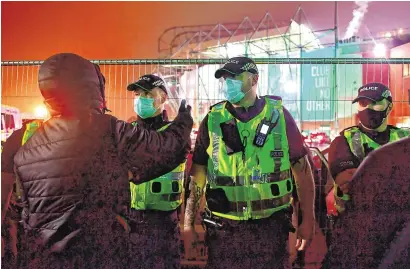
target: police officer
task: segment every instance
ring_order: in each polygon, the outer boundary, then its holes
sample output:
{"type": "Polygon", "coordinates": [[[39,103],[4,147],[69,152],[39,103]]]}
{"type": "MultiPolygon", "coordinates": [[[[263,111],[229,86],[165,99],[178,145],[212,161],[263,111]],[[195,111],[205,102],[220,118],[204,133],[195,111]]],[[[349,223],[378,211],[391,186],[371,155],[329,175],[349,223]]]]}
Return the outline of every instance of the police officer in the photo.
{"type": "Polygon", "coordinates": [[[23,123],[23,128],[14,131],[9,138],[5,141],[3,150],[2,151],[1,167],[2,173],[2,223],[2,241],[4,239],[4,251],[2,251],[2,260],[4,268],[17,268],[19,259],[18,256],[21,255],[21,245],[23,238],[23,227],[19,224],[21,220],[22,203],[21,202],[21,187],[16,180],[14,173],[14,162],[13,160],[16,153],[26,142],[40,125],[44,121],[40,120],[29,120],[23,123]]]}
{"type": "MultiPolygon", "coordinates": [[[[130,256],[133,257],[130,268],[162,268],[171,269],[180,267],[180,252],[179,248],[180,234],[178,222],[178,210],[182,202],[183,183],[185,167],[185,163],[182,163],[169,173],[142,184],[136,185],[130,181],[131,199],[130,225],[131,229],[131,252],[130,256]],[[146,251],[148,245],[149,251],[146,251]]],[[[163,108],[168,96],[164,81],[160,77],[153,75],[144,75],[136,82],[129,85],[126,90],[135,92],[134,109],[138,117],[132,124],[160,132],[166,129],[170,124],[166,116],[166,112],[163,108]]],[[[136,174],[140,175],[145,172],[133,169],[130,174],[136,174]]]]}
{"type": "Polygon", "coordinates": [[[357,126],[353,126],[342,131],[339,136],[332,141],[329,152],[329,164],[332,176],[335,180],[335,205],[339,213],[344,212],[344,202],[349,199],[349,183],[353,175],[360,164],[370,152],[390,142],[396,141],[404,137],[409,136],[410,132],[406,129],[402,129],[387,124],[389,116],[393,107],[392,97],[389,88],[380,83],[370,83],[363,86],[358,89],[358,95],[353,101],[353,103],[358,103],[358,116],[361,123],[357,126]]]}
{"type": "Polygon", "coordinates": [[[189,250],[198,238],[194,226],[195,217],[205,186],[206,209],[203,215],[203,219],[206,226],[206,241],[208,248],[208,268],[283,268],[288,266],[288,256],[287,245],[290,227],[290,209],[293,189],[292,174],[296,182],[296,188],[303,216],[303,220],[298,230],[298,249],[306,248],[306,240],[311,239],[314,222],[313,204],[314,200],[314,185],[310,166],[306,156],[307,152],[303,144],[301,135],[291,115],[283,106],[279,97],[271,96],[258,97],[256,91],[258,76],[258,69],[252,59],[245,57],[235,57],[227,61],[224,66],[216,71],[215,78],[224,78],[224,92],[227,100],[214,105],[200,125],[193,156],[190,189],[190,196],[187,201],[184,224],[184,234],[185,248],[189,250]]]}

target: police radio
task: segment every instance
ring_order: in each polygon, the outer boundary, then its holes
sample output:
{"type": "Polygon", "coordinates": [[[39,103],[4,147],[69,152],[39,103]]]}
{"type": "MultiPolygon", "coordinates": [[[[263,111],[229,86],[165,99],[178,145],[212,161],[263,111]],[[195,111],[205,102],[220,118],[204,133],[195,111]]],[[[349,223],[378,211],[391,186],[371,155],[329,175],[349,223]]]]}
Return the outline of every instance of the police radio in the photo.
{"type": "Polygon", "coordinates": [[[255,137],[253,143],[255,146],[259,147],[263,147],[269,134],[276,125],[279,119],[279,111],[275,109],[272,113],[271,118],[270,120],[263,119],[259,124],[257,128],[255,137]]]}

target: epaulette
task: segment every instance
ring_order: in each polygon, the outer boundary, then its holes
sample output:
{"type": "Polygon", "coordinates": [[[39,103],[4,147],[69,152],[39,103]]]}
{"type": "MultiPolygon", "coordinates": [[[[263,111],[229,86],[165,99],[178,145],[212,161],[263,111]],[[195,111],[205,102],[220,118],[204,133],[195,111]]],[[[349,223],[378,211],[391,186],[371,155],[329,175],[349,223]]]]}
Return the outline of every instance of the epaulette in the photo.
{"type": "Polygon", "coordinates": [[[209,111],[210,111],[215,107],[224,105],[226,102],[226,100],[222,101],[221,101],[211,106],[210,105],[209,111]]]}
{"type": "Polygon", "coordinates": [[[352,126],[344,129],[340,132],[340,135],[344,136],[344,132],[351,129],[356,128],[358,128],[357,124],[356,126],[352,126]]]}
{"type": "Polygon", "coordinates": [[[267,98],[267,101],[272,105],[276,107],[281,106],[282,106],[282,98],[278,96],[268,95],[261,97],[263,98],[267,98]]]}
{"type": "Polygon", "coordinates": [[[397,127],[392,125],[388,125],[391,129],[400,130],[410,132],[410,128],[406,127],[397,127]]]}
{"type": "Polygon", "coordinates": [[[282,98],[279,96],[269,95],[265,95],[267,96],[260,96],[263,97],[267,97],[267,98],[279,101],[282,101],[282,98]]]}

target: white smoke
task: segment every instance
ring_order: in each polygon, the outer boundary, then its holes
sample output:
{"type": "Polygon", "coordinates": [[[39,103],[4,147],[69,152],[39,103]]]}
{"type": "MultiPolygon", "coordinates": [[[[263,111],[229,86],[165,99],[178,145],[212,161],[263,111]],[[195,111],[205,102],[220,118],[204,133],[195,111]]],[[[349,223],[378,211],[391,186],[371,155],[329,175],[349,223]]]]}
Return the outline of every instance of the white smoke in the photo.
{"type": "Polygon", "coordinates": [[[354,1],[357,6],[353,12],[353,18],[350,22],[346,32],[345,35],[344,39],[346,39],[350,38],[355,35],[358,31],[363,20],[364,16],[367,12],[368,6],[370,1],[354,1]]]}

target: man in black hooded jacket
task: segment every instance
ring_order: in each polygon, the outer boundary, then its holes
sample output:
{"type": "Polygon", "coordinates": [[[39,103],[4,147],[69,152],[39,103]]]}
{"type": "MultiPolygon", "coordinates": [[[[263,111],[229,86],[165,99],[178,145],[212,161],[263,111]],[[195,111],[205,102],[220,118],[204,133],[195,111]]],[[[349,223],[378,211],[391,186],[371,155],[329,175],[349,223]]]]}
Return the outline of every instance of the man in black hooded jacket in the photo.
{"type": "Polygon", "coordinates": [[[349,189],[351,190],[352,199],[346,203],[346,211],[335,225],[332,242],[321,269],[399,269],[410,268],[410,255],[408,226],[410,222],[410,196],[409,192],[410,178],[410,138],[405,138],[385,145],[369,154],[361,164],[351,180],[349,189]]]}
{"type": "Polygon", "coordinates": [[[103,115],[106,110],[104,79],[98,67],[80,56],[68,53],[61,53],[48,58],[40,67],[38,77],[39,87],[52,118],[41,125],[15,155],[14,160],[15,171],[22,188],[22,198],[24,205],[22,216],[27,238],[23,251],[23,268],[127,268],[128,229],[127,224],[122,218],[129,206],[129,185],[127,171],[132,167],[140,167],[145,170],[143,178],[135,174],[133,179],[134,183],[139,183],[159,176],[172,170],[184,161],[189,150],[190,133],[193,123],[190,113],[190,107],[181,106],[178,116],[167,130],[160,133],[137,127],[108,115],[103,115]]]}

